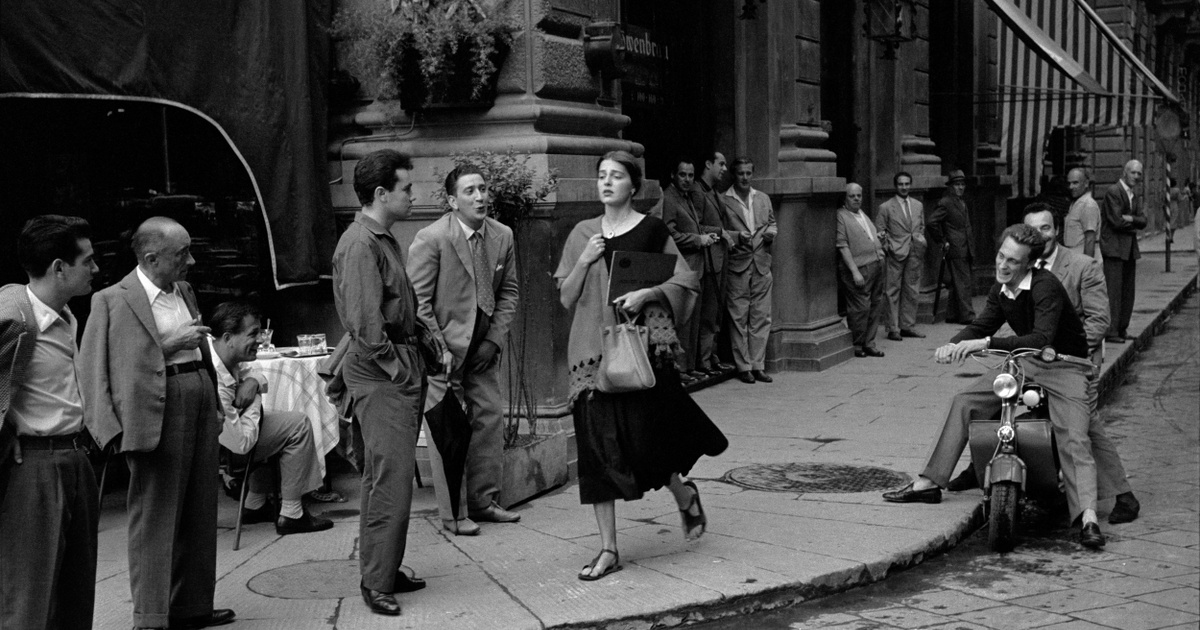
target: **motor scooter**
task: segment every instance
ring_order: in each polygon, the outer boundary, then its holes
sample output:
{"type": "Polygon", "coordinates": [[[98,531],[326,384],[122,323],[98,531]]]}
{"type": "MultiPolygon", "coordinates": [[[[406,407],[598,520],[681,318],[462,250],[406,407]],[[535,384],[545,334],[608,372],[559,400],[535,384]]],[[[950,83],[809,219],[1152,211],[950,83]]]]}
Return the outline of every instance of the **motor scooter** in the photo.
{"type": "Polygon", "coordinates": [[[972,418],[969,428],[969,440],[972,462],[987,462],[986,466],[975,466],[985,496],[985,508],[989,518],[988,542],[991,549],[1000,552],[1011,551],[1015,545],[1022,498],[1044,503],[1061,501],[1063,493],[1058,455],[1045,390],[1031,379],[1026,378],[1022,360],[1033,356],[1045,363],[1065,362],[1093,368],[1092,362],[1068,355],[1061,355],[1049,346],[1042,349],[1021,348],[1012,351],[986,350],[972,354],[973,358],[987,365],[983,357],[1002,358],[1002,363],[987,367],[1000,370],[993,382],[993,393],[1003,401],[998,418],[972,418]]]}

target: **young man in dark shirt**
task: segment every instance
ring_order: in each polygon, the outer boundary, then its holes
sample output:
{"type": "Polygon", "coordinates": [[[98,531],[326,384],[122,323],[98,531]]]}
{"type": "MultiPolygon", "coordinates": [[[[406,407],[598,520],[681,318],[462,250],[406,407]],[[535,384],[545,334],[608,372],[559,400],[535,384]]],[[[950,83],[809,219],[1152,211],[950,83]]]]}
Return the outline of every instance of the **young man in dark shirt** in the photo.
{"type": "MultiPolygon", "coordinates": [[[[1021,223],[1005,229],[996,259],[996,284],[991,289],[983,313],[934,353],[939,364],[964,359],[971,353],[990,348],[1009,351],[1019,348],[1053,347],[1060,353],[1086,360],[1089,351],[1082,323],[1072,308],[1067,293],[1052,272],[1034,269],[1033,262],[1040,258],[1045,244],[1038,231],[1021,223]],[[1008,337],[991,337],[1006,321],[1016,334],[1008,337]]],[[[1031,357],[1023,362],[1026,376],[1041,385],[1046,392],[1064,478],[1071,517],[1081,519],[1080,544],[1096,549],[1106,543],[1096,518],[1096,469],[1088,433],[1087,381],[1093,368],[1085,363],[1046,363],[1031,357]]],[[[954,397],[939,439],[919,479],[903,489],[883,494],[886,501],[938,503],[967,442],[970,417],[995,417],[1000,411],[1001,401],[991,390],[996,371],[991,370],[954,397]]]]}

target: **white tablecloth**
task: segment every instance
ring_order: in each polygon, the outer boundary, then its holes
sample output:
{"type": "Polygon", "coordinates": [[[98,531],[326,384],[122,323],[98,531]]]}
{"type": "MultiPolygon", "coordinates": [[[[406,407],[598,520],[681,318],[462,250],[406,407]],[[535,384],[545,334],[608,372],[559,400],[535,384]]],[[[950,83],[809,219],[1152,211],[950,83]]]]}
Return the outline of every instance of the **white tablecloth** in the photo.
{"type": "Polygon", "coordinates": [[[306,414],[311,422],[322,478],[325,473],[324,457],[339,443],[339,416],[335,408],[324,395],[325,383],[316,371],[328,355],[313,357],[293,358],[283,357],[255,361],[254,366],[261,370],[267,379],[269,386],[262,398],[264,409],[268,411],[294,411],[306,414]]]}

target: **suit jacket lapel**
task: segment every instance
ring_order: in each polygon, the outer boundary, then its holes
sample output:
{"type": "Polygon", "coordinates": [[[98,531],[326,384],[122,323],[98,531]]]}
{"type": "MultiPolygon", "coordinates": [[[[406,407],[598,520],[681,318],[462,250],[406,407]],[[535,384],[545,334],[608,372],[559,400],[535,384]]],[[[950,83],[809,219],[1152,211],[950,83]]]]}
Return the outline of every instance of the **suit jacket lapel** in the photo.
{"type": "Polygon", "coordinates": [[[473,258],[470,246],[457,219],[452,212],[447,214],[447,223],[446,228],[449,232],[449,237],[453,246],[466,270],[470,278],[474,281],[475,277],[473,258]]]}
{"type": "Polygon", "coordinates": [[[119,284],[124,291],[123,297],[134,313],[153,338],[157,344],[161,345],[161,341],[147,295],[138,277],[136,269],[129,273],[119,284]]]}

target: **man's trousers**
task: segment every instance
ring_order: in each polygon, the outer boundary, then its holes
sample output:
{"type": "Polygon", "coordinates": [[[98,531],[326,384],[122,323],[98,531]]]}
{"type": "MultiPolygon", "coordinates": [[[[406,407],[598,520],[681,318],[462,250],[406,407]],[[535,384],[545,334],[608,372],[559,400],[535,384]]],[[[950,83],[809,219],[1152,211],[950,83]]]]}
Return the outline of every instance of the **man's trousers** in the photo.
{"type": "Polygon", "coordinates": [[[726,309],[725,304],[725,271],[712,271],[706,270],[701,279],[701,292],[699,304],[699,332],[697,352],[697,367],[704,369],[710,368],[717,362],[716,351],[716,340],[722,326],[726,309]]]}
{"type": "Polygon", "coordinates": [[[764,370],[766,349],[771,326],[771,293],[773,278],[772,273],[761,274],[752,263],[745,271],[739,273],[730,271],[727,277],[727,309],[730,320],[729,325],[734,362],[738,371],[764,370]]]}
{"type": "Polygon", "coordinates": [[[843,263],[839,260],[838,275],[845,304],[847,323],[852,333],[852,344],[858,348],[874,348],[882,300],[882,281],[881,264],[877,261],[857,268],[864,279],[864,285],[860,287],[855,284],[852,275],[843,263]]]}
{"type": "Polygon", "coordinates": [[[972,302],[974,287],[970,261],[964,258],[946,258],[946,268],[949,273],[950,287],[945,314],[946,321],[958,321],[963,322],[974,319],[975,314],[972,302]]]}
{"type": "Polygon", "coordinates": [[[0,478],[6,480],[6,491],[0,490],[0,584],[0,629],[55,628],[65,630],[92,628],[97,560],[98,490],[92,467],[83,450],[43,450],[25,449],[21,465],[9,459],[0,478]]]}
{"type": "Polygon", "coordinates": [[[921,275],[924,262],[922,254],[923,248],[913,247],[908,256],[903,260],[898,260],[890,255],[886,255],[886,286],[885,291],[889,331],[911,330],[915,328],[916,322],[921,275]]]}
{"type": "Polygon", "coordinates": [[[1126,260],[1105,257],[1103,263],[1110,308],[1110,327],[1107,334],[1125,336],[1130,322],[1135,299],[1136,279],[1136,260],[1126,260]]]}
{"type": "MultiPolygon", "coordinates": [[[[1088,407],[1087,383],[1092,369],[1066,364],[1047,364],[1033,358],[1023,360],[1026,377],[1040,384],[1046,393],[1063,475],[1071,518],[1076,518],[1085,509],[1095,509],[1097,501],[1097,473],[1089,434],[1091,419],[1088,407]]],[[[992,384],[998,371],[990,370],[954,397],[943,427],[921,475],[943,487],[947,486],[956,464],[968,442],[969,424],[972,418],[993,418],[999,416],[1003,401],[993,393],[992,384]]],[[[989,462],[976,462],[985,467],[989,462]]]]}
{"type": "Polygon", "coordinates": [[[393,592],[397,572],[404,558],[413,490],[416,441],[425,391],[424,365],[415,346],[394,345],[396,375],[392,378],[374,359],[354,349],[348,351],[343,364],[343,377],[353,401],[353,410],[361,431],[364,449],[361,492],[359,551],[362,586],[385,593],[393,592]]]}
{"type": "MultiPolygon", "coordinates": [[[[286,500],[300,500],[305,493],[318,489],[323,484],[311,424],[306,414],[296,412],[269,412],[263,411],[255,453],[256,462],[264,462],[278,454],[280,458],[280,497],[286,500]]],[[[267,494],[273,490],[272,473],[270,467],[261,467],[256,469],[250,479],[250,489],[256,493],[267,494]]]]}
{"type": "Polygon", "coordinates": [[[208,372],[201,370],[168,377],[166,401],[160,442],[152,452],[126,452],[126,460],[130,473],[128,496],[128,550],[134,627],[166,627],[170,620],[211,615],[216,577],[217,484],[213,478],[218,465],[218,435],[221,427],[214,387],[208,372]]]}

